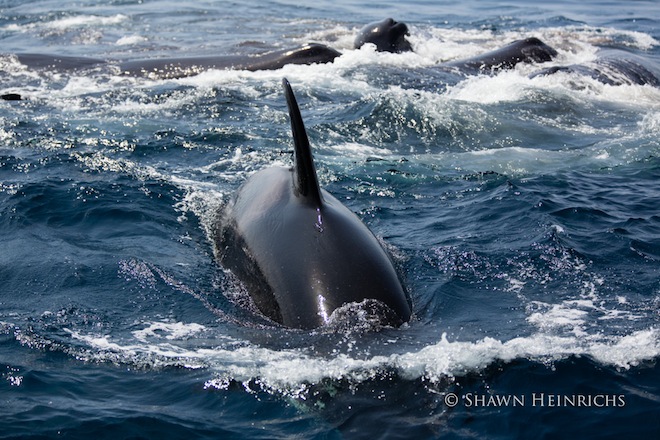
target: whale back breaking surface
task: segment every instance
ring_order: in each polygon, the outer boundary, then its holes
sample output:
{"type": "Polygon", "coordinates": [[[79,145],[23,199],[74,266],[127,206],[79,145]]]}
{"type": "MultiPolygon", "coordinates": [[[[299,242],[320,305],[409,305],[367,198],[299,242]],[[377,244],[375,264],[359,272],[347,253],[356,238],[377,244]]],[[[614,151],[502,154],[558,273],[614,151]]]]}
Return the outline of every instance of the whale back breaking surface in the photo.
{"type": "Polygon", "coordinates": [[[284,80],[284,87],[290,114],[294,143],[294,164],[292,168],[270,167],[256,173],[245,182],[223,212],[215,239],[217,255],[220,261],[242,281],[258,309],[271,320],[289,327],[308,329],[319,327],[332,321],[334,312],[352,304],[361,305],[370,310],[376,310],[382,323],[396,326],[408,321],[411,315],[410,302],[390,257],[379,241],[360,219],[333,196],[319,186],[309,143],[297,103],[288,81],[284,80]]]}
{"type": "Polygon", "coordinates": [[[581,75],[592,78],[604,84],[613,86],[628,85],[649,85],[655,87],[660,87],[660,71],[652,65],[645,65],[642,60],[630,54],[623,53],[620,51],[604,51],[603,55],[593,62],[585,64],[578,64],[555,66],[545,68],[531,74],[531,78],[563,72],[581,75]]]}
{"type": "Polygon", "coordinates": [[[274,70],[279,69],[289,64],[304,64],[327,63],[331,62],[341,54],[336,50],[322,44],[314,43],[309,43],[299,47],[274,51],[256,55],[232,55],[166,58],[126,61],[118,64],[121,73],[126,75],[162,78],[168,79],[185,77],[195,75],[210,69],[227,70],[225,69],[254,71],[265,70],[274,70]]]}
{"type": "Polygon", "coordinates": [[[464,73],[475,74],[473,73],[492,72],[512,68],[518,63],[543,63],[553,60],[557,55],[556,50],[534,37],[524,39],[515,41],[499,49],[484,53],[471,58],[443,63],[438,67],[445,68],[454,68],[464,73]]]}

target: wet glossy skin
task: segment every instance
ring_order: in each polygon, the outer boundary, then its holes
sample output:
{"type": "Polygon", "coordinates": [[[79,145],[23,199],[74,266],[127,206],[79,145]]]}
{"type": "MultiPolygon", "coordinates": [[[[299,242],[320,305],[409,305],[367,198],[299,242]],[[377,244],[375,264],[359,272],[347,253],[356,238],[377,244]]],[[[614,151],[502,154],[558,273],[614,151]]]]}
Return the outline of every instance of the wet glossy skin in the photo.
{"type": "Polygon", "coordinates": [[[225,267],[229,268],[245,285],[255,304],[263,314],[272,320],[288,327],[310,329],[328,324],[336,310],[350,304],[358,304],[365,311],[377,314],[382,324],[397,326],[411,319],[411,308],[408,298],[390,257],[373,234],[356,215],[329,193],[319,188],[309,145],[295,99],[288,88],[288,95],[295,141],[295,161],[293,168],[269,167],[251,176],[239,189],[234,199],[222,212],[215,240],[217,257],[225,267]]]}
{"type": "Polygon", "coordinates": [[[354,42],[354,46],[357,50],[365,44],[370,43],[375,45],[378,51],[398,53],[412,51],[412,46],[405,37],[409,35],[409,31],[407,25],[402,22],[397,22],[390,17],[381,21],[368,24],[360,30],[354,42]]]}

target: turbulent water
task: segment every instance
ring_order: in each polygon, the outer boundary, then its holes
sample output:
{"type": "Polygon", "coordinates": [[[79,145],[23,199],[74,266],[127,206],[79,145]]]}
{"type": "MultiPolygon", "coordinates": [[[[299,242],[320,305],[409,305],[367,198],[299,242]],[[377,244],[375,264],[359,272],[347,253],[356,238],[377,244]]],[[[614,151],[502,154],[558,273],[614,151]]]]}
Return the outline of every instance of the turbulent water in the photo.
{"type": "Polygon", "coordinates": [[[638,56],[653,70],[660,64],[660,10],[654,1],[553,2],[552,6],[518,1],[408,2],[222,2],[118,1],[106,2],[0,1],[0,93],[19,93],[27,99],[0,105],[0,438],[568,438],[655,438],[660,432],[660,276],[660,89],[647,85],[611,85],[571,72],[529,78],[539,67],[592,63],[603,50],[638,56]],[[359,216],[390,249],[412,298],[415,317],[401,328],[374,329],[357,317],[314,331],[289,330],[270,323],[254,310],[244,289],[215,261],[211,238],[218,210],[250,174],[269,165],[291,163],[292,143],[280,80],[285,76],[293,84],[308,128],[322,185],[359,216]],[[248,54],[296,46],[309,41],[324,43],[344,53],[332,63],[258,72],[212,70],[178,80],[130,78],[101,69],[58,73],[25,68],[12,54],[39,53],[120,60],[197,55],[248,54]],[[532,35],[558,50],[558,58],[545,66],[523,64],[494,75],[459,76],[437,69],[437,63],[472,56],[532,35]],[[390,16],[409,24],[414,53],[392,54],[352,48],[353,36],[362,25],[390,16]]]}

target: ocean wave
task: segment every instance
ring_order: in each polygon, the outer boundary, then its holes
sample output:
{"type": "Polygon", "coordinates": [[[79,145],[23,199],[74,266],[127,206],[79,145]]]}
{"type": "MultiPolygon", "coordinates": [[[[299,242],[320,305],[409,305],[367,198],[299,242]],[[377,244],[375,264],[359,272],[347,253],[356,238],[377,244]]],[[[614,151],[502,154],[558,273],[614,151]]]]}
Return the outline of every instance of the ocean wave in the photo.
{"type": "MultiPolygon", "coordinates": [[[[206,368],[212,376],[206,382],[207,387],[226,389],[230,383],[258,383],[264,391],[293,395],[329,380],[357,383],[388,378],[393,373],[404,380],[437,383],[479,372],[498,362],[508,363],[520,359],[543,363],[552,363],[572,357],[588,356],[602,364],[624,369],[630,369],[660,357],[660,333],[652,328],[621,336],[555,336],[544,332],[503,341],[488,337],[473,342],[449,340],[444,333],[437,342],[416,350],[371,356],[366,353],[341,353],[328,357],[311,354],[304,349],[275,350],[224,337],[211,347],[191,348],[188,344],[199,334],[213,331],[207,327],[194,324],[153,322],[134,332],[134,341],[115,341],[109,336],[86,334],[67,329],[73,339],[84,343],[87,348],[75,355],[89,362],[114,362],[142,369],[157,369],[167,367],[181,367],[191,369],[206,368]]],[[[564,321],[564,315],[556,318],[564,321]]]]}

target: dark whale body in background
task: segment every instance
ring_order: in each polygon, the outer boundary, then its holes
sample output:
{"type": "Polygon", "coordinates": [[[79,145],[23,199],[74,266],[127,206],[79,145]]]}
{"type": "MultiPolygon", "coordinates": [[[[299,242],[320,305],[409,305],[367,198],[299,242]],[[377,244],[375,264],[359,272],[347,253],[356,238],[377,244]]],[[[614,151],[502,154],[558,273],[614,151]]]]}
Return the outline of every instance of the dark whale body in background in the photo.
{"type": "Polygon", "coordinates": [[[550,61],[557,56],[556,50],[534,37],[530,37],[522,40],[515,41],[499,49],[482,54],[468,59],[446,62],[439,65],[439,67],[455,69],[465,74],[489,73],[505,69],[513,68],[517,63],[541,63],[550,61]]]}
{"type": "MultiPolygon", "coordinates": [[[[97,69],[104,69],[125,75],[167,79],[178,78],[196,75],[209,69],[258,71],[279,69],[288,64],[303,64],[328,63],[341,56],[340,52],[323,44],[311,43],[299,47],[251,55],[231,55],[144,59],[123,61],[81,57],[59,56],[44,54],[15,54],[19,62],[30,68],[57,71],[73,71],[97,69]]],[[[471,58],[440,63],[433,68],[462,75],[489,74],[513,68],[519,63],[542,63],[554,60],[558,52],[537,38],[532,37],[513,42],[499,49],[484,53],[471,58]]],[[[659,76],[641,60],[624,53],[610,53],[606,51],[596,62],[586,64],[548,67],[532,74],[532,77],[564,72],[586,75],[604,83],[612,85],[632,84],[660,86],[659,76]]],[[[409,32],[407,24],[389,18],[364,26],[358,33],[353,46],[358,49],[366,44],[374,44],[378,51],[398,53],[413,51],[412,45],[407,39],[409,32]]],[[[20,100],[22,95],[15,93],[0,94],[2,100],[20,100]]]]}
{"type": "Polygon", "coordinates": [[[20,54],[16,55],[19,62],[33,69],[45,69],[59,71],[72,71],[97,68],[108,68],[117,70],[121,74],[133,76],[146,76],[166,79],[183,77],[195,75],[210,69],[227,69],[255,71],[260,70],[276,70],[288,64],[302,64],[327,63],[332,61],[341,54],[337,51],[324,45],[312,43],[297,48],[280,50],[257,55],[211,56],[145,59],[121,62],[82,57],[56,56],[44,54],[20,54]]]}
{"type": "Polygon", "coordinates": [[[194,75],[210,69],[225,69],[254,71],[263,70],[277,70],[288,64],[304,64],[327,63],[331,62],[337,57],[341,55],[341,53],[325,45],[316,43],[310,43],[298,48],[280,50],[252,56],[238,56],[196,57],[182,58],[141,60],[124,62],[119,64],[120,73],[135,76],[155,76],[159,78],[174,78],[194,75]]]}
{"type": "Polygon", "coordinates": [[[411,318],[411,305],[391,259],[378,240],[359,218],[334,197],[319,187],[309,143],[296,101],[288,81],[283,80],[286,94],[294,140],[294,164],[293,168],[269,167],[254,174],[240,187],[234,199],[223,209],[214,241],[217,258],[244,283],[255,304],[264,315],[276,322],[292,328],[312,329],[332,322],[332,312],[352,306],[378,316],[381,324],[398,326],[411,318]]]}
{"type": "Polygon", "coordinates": [[[532,74],[531,77],[543,76],[563,72],[587,76],[607,85],[648,85],[660,87],[660,80],[657,74],[652,71],[651,67],[646,67],[639,58],[631,56],[630,54],[610,51],[605,51],[605,53],[592,63],[578,64],[563,66],[555,66],[546,68],[532,74]]]}

